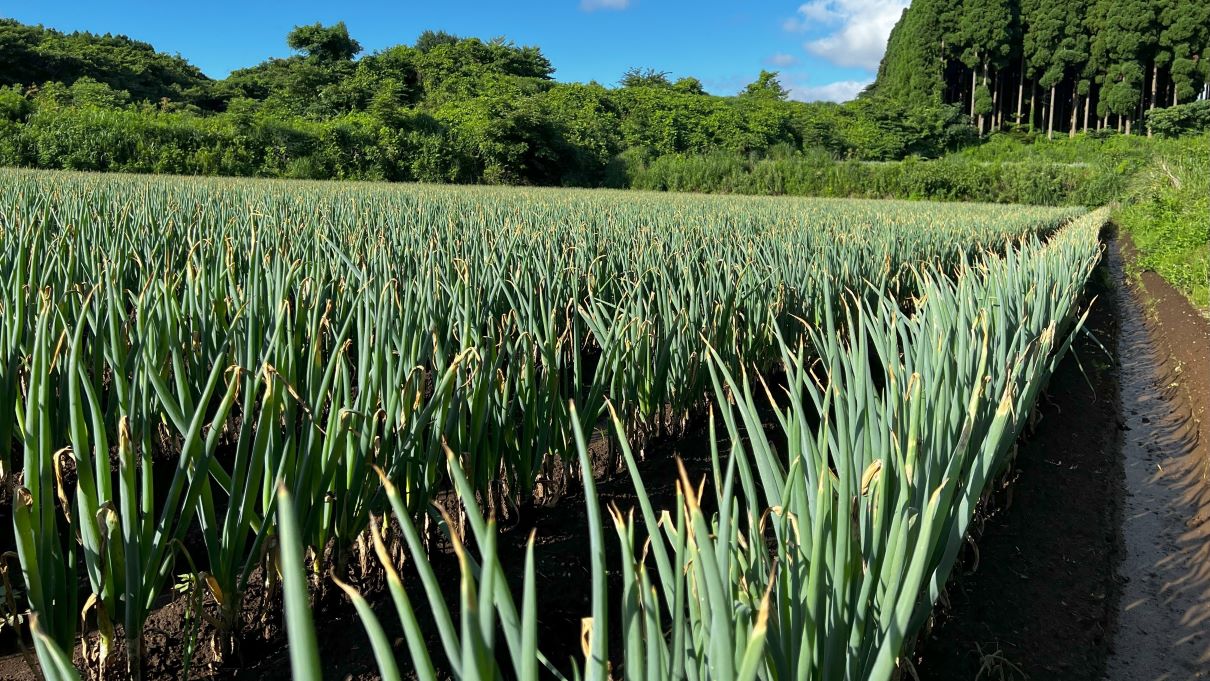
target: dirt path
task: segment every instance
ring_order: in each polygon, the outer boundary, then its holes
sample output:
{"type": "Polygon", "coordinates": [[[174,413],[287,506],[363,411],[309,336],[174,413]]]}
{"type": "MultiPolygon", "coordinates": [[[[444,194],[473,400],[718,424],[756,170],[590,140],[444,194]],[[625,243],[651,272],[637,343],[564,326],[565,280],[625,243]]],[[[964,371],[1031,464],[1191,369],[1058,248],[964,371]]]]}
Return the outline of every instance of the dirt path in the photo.
{"type": "MultiPolygon", "coordinates": [[[[1122,323],[1117,352],[1122,359],[1121,392],[1125,486],[1122,519],[1123,560],[1119,568],[1121,587],[1116,635],[1105,678],[1109,681],[1169,681],[1210,678],[1210,521],[1210,485],[1207,480],[1210,442],[1205,435],[1205,397],[1210,378],[1204,354],[1210,349],[1210,335],[1205,320],[1192,311],[1182,297],[1156,277],[1143,276],[1144,289],[1123,286],[1119,307],[1122,323]]],[[[1116,251],[1109,254],[1109,265],[1119,283],[1124,280],[1122,256],[1116,251]]]]}

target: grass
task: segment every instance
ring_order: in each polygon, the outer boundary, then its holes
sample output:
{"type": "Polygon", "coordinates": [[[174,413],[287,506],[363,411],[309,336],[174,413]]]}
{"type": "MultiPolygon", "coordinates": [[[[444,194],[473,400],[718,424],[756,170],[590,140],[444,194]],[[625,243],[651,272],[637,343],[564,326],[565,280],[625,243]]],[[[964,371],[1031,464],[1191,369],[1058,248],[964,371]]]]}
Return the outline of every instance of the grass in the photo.
{"type": "Polygon", "coordinates": [[[1204,313],[1210,313],[1210,138],[1202,138],[1199,143],[1190,146],[1186,154],[1173,158],[1157,158],[1138,176],[1114,218],[1130,234],[1141,255],[1135,267],[1156,272],[1184,294],[1204,313]]]}

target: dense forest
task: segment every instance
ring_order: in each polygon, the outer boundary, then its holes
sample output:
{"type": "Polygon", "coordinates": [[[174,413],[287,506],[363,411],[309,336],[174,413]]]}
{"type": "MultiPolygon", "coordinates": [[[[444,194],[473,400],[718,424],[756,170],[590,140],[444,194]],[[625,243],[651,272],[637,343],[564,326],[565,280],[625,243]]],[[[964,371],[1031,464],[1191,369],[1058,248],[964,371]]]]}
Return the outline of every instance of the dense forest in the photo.
{"type": "Polygon", "coordinates": [[[960,105],[981,133],[1017,126],[1052,134],[1112,130],[1128,134],[1139,131],[1140,125],[1149,129],[1200,119],[1202,126],[1210,116],[1210,61],[1205,56],[1210,43],[1210,3],[1197,0],[914,0],[892,33],[874,90],[889,97],[960,105]]]}
{"type": "Polygon", "coordinates": [[[458,182],[628,186],[628,172],[664,155],[720,153],[742,158],[786,157],[808,151],[832,158],[893,159],[911,155],[937,155],[962,144],[974,134],[955,105],[901,106],[872,96],[845,105],[789,101],[774,72],[764,72],[738,96],[711,96],[694,77],[674,79],[647,67],[630,69],[615,86],[554,81],[555,69],[539,48],[428,31],[411,45],[399,45],[366,55],[344,24],[298,26],[285,39],[294,54],[235,71],[223,80],[211,80],[182,58],[157,52],[152,46],[119,36],[62,32],[3,19],[0,32],[0,164],[90,170],[458,182]]]}

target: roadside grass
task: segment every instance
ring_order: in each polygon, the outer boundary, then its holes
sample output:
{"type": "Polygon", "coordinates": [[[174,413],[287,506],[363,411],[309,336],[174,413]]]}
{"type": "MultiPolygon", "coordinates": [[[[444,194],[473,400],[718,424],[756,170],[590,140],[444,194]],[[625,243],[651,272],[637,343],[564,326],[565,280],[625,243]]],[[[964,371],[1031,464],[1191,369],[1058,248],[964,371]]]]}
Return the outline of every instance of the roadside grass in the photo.
{"type": "Polygon", "coordinates": [[[1137,176],[1115,215],[1116,222],[1131,235],[1140,255],[1135,268],[1156,272],[1188,297],[1201,312],[1210,314],[1210,138],[1202,137],[1187,146],[1183,154],[1158,156],[1137,176]]]}

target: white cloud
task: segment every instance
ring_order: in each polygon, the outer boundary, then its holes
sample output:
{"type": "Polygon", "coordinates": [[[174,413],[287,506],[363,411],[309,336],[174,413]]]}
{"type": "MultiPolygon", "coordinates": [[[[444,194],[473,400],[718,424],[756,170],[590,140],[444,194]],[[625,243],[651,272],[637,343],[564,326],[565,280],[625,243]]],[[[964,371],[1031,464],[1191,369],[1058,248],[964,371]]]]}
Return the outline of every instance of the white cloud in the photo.
{"type": "Polygon", "coordinates": [[[631,0],[581,0],[580,6],[581,10],[590,12],[598,10],[623,10],[629,7],[631,0]]]}
{"type": "Polygon", "coordinates": [[[863,89],[869,85],[871,81],[858,81],[846,80],[817,85],[791,83],[786,85],[791,99],[802,101],[821,101],[844,102],[854,99],[863,89]]]}
{"type": "MultiPolygon", "coordinates": [[[[845,0],[813,0],[800,6],[798,11],[808,21],[804,24],[808,26],[812,23],[835,23],[844,17],[839,5],[852,3],[845,0]]],[[[886,3],[873,3],[877,5],[886,3]]]]}
{"type": "Polygon", "coordinates": [[[808,41],[804,46],[807,51],[840,66],[876,70],[885,49],[888,36],[911,0],[812,0],[798,7],[798,16],[783,21],[783,28],[790,31],[820,31],[826,33],[821,37],[808,41]]]}
{"type": "Polygon", "coordinates": [[[798,58],[792,55],[784,53],[776,53],[765,60],[767,64],[783,68],[792,66],[798,63],[798,58]]]}

